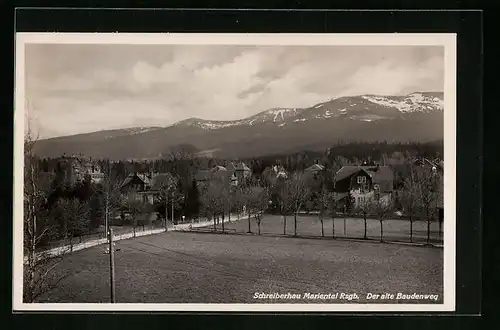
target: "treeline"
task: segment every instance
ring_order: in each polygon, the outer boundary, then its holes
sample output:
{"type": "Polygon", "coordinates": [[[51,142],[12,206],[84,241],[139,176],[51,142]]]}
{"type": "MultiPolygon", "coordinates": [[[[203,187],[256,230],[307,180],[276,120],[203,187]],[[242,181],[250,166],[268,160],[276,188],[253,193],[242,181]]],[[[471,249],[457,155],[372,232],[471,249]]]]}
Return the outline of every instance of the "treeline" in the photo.
{"type": "MultiPolygon", "coordinates": [[[[392,167],[395,175],[395,188],[402,185],[407,171],[409,161],[415,157],[442,158],[443,150],[443,145],[442,141],[426,143],[405,143],[369,142],[345,143],[341,141],[331,147],[321,152],[315,151],[306,151],[294,154],[269,156],[239,160],[231,159],[197,158],[188,152],[182,150],[175,154],[169,154],[166,159],[161,159],[146,161],[124,161],[94,160],[98,167],[115,185],[121,183],[131,173],[147,173],[151,172],[168,173],[174,173],[179,179],[178,192],[185,200],[189,200],[188,191],[192,191],[193,181],[197,172],[202,169],[209,169],[216,165],[228,166],[231,162],[243,161],[252,171],[252,175],[257,178],[261,178],[265,169],[275,165],[283,166],[288,172],[301,171],[317,162],[329,168],[339,168],[343,165],[350,164],[359,164],[364,161],[371,160],[392,167]]],[[[41,172],[50,173],[54,176],[51,186],[52,193],[49,197],[48,204],[50,208],[59,198],[75,197],[81,200],[88,200],[92,196],[103,190],[97,185],[92,186],[87,179],[72,188],[67,181],[67,169],[60,158],[38,158],[38,167],[41,172]]]]}
{"type": "Polygon", "coordinates": [[[402,158],[410,158],[423,157],[431,159],[439,158],[442,159],[443,155],[443,141],[438,141],[423,143],[413,142],[403,143],[373,142],[340,142],[322,151],[306,151],[290,154],[273,155],[244,160],[255,167],[255,173],[260,173],[268,166],[272,164],[278,164],[282,166],[288,171],[293,172],[302,170],[316,163],[320,163],[327,166],[332,166],[339,162],[344,164],[359,164],[364,161],[371,160],[379,162],[382,164],[389,165],[402,162],[402,158]]]}
{"type": "MultiPolygon", "coordinates": [[[[377,142],[346,142],[340,141],[323,151],[305,151],[294,153],[280,154],[249,158],[239,159],[244,162],[258,175],[262,173],[266,167],[278,164],[282,166],[288,171],[292,172],[302,170],[318,162],[325,165],[332,165],[339,161],[345,163],[359,163],[366,160],[373,160],[388,165],[395,163],[403,157],[408,158],[423,157],[431,159],[443,158],[443,141],[436,141],[424,143],[414,142],[401,143],[377,142]]],[[[210,168],[216,165],[225,165],[238,160],[229,158],[196,158],[192,150],[182,149],[178,152],[168,154],[162,159],[141,161],[137,160],[127,160],[112,162],[110,170],[123,179],[130,173],[137,172],[141,173],[153,171],[160,172],[178,172],[190,167],[198,169],[210,168]]],[[[41,169],[46,172],[55,172],[61,166],[59,158],[47,158],[39,160],[41,169]]],[[[108,162],[104,160],[96,160],[101,168],[105,168],[108,162]]]]}

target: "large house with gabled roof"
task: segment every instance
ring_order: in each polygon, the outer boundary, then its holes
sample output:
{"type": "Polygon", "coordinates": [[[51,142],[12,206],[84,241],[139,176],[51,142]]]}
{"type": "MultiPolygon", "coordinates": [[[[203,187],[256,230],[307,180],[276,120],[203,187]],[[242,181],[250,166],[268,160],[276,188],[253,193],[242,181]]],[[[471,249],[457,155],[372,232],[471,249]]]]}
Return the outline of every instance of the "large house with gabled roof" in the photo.
{"type": "Polygon", "coordinates": [[[335,180],[335,193],[338,201],[342,204],[346,205],[352,203],[355,208],[359,207],[370,200],[377,199],[382,201],[389,202],[392,198],[394,179],[394,175],[390,167],[377,165],[372,166],[360,165],[345,165],[336,173],[335,180]],[[348,201],[349,196],[353,198],[353,201],[348,201]]]}
{"type": "Polygon", "coordinates": [[[132,173],[127,176],[120,186],[120,190],[123,196],[130,197],[140,201],[152,204],[158,199],[165,189],[172,188],[175,184],[176,181],[172,174],[168,173],[155,173],[132,173]]]}

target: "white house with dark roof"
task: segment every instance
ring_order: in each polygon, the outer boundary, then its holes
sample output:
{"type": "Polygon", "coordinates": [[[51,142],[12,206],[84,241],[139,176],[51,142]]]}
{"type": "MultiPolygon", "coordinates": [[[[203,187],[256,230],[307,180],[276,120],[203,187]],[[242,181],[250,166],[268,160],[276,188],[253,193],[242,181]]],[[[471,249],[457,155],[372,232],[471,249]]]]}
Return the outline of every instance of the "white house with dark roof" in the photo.
{"type": "Polygon", "coordinates": [[[346,165],[341,168],[336,174],[335,181],[335,191],[338,196],[342,196],[339,200],[347,204],[346,198],[350,195],[354,198],[354,207],[358,207],[370,200],[377,199],[388,202],[392,199],[394,175],[390,167],[377,165],[373,166],[368,166],[346,165]]]}

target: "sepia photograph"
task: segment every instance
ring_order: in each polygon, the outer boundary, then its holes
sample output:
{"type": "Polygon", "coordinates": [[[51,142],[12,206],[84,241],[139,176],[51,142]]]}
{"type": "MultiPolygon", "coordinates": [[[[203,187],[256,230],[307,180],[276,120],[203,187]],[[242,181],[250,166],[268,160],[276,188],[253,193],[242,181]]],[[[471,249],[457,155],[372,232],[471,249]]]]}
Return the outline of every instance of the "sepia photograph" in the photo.
{"type": "Polygon", "coordinates": [[[455,245],[456,35],[452,34],[234,34],[17,33],[16,40],[14,199],[13,310],[193,311],[453,311],[455,307],[455,245]]]}

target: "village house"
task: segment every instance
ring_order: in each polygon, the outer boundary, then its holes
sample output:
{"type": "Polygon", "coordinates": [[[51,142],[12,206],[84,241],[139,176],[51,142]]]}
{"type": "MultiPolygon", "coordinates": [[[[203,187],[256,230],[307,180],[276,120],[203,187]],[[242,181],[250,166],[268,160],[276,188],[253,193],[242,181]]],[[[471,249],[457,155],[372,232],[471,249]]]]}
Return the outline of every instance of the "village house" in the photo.
{"type": "Polygon", "coordinates": [[[443,172],[444,168],[444,163],[442,160],[438,159],[430,160],[428,158],[422,157],[418,157],[420,158],[414,158],[412,162],[415,165],[421,167],[425,167],[430,168],[434,171],[441,172],[443,172]]]}
{"type": "Polygon", "coordinates": [[[197,186],[202,187],[210,183],[210,182],[217,181],[230,184],[234,186],[237,184],[237,179],[235,174],[227,170],[224,166],[217,165],[210,169],[199,170],[195,175],[195,179],[197,186]]]}
{"type": "Polygon", "coordinates": [[[377,165],[372,166],[352,165],[345,165],[336,173],[335,190],[335,196],[340,205],[347,206],[349,203],[348,199],[349,195],[353,198],[352,205],[355,208],[359,207],[372,200],[376,199],[387,203],[392,200],[394,175],[390,167],[377,165]]]}
{"type": "Polygon", "coordinates": [[[309,167],[304,170],[306,172],[313,173],[315,174],[320,173],[325,170],[325,167],[322,165],[318,163],[315,163],[315,164],[309,167]]]}
{"type": "Polygon", "coordinates": [[[92,183],[101,183],[104,179],[104,174],[101,169],[98,163],[90,158],[82,155],[70,155],[72,156],[63,155],[60,160],[61,161],[61,165],[66,177],[66,180],[72,184],[84,181],[86,177],[90,178],[92,183]]]}
{"type": "Polygon", "coordinates": [[[252,173],[252,171],[247,165],[242,162],[240,162],[235,164],[231,162],[227,168],[236,178],[239,182],[243,182],[247,178],[251,177],[252,173]]]}
{"type": "Polygon", "coordinates": [[[231,163],[226,167],[219,165],[214,166],[212,169],[199,170],[195,176],[195,180],[198,186],[202,186],[211,182],[215,180],[219,181],[234,187],[238,186],[242,182],[247,178],[251,177],[252,173],[251,169],[246,165],[241,162],[236,164],[231,163]]]}
{"type": "Polygon", "coordinates": [[[262,177],[264,181],[273,186],[279,181],[281,180],[285,180],[288,178],[288,174],[284,167],[280,165],[276,165],[272,166],[266,167],[262,173],[262,177]]]}
{"type": "Polygon", "coordinates": [[[279,178],[282,179],[287,179],[288,177],[288,173],[284,167],[280,165],[276,165],[271,168],[271,169],[277,179],[279,178]]]}
{"type": "Polygon", "coordinates": [[[317,162],[311,166],[306,168],[304,171],[304,173],[307,179],[308,180],[314,185],[320,184],[322,175],[325,171],[325,166],[320,164],[317,162]]]}
{"type": "Polygon", "coordinates": [[[145,203],[152,204],[157,202],[164,190],[172,187],[175,181],[174,177],[169,173],[153,173],[132,173],[127,176],[120,186],[120,190],[123,196],[127,198],[132,198],[145,203]]]}

